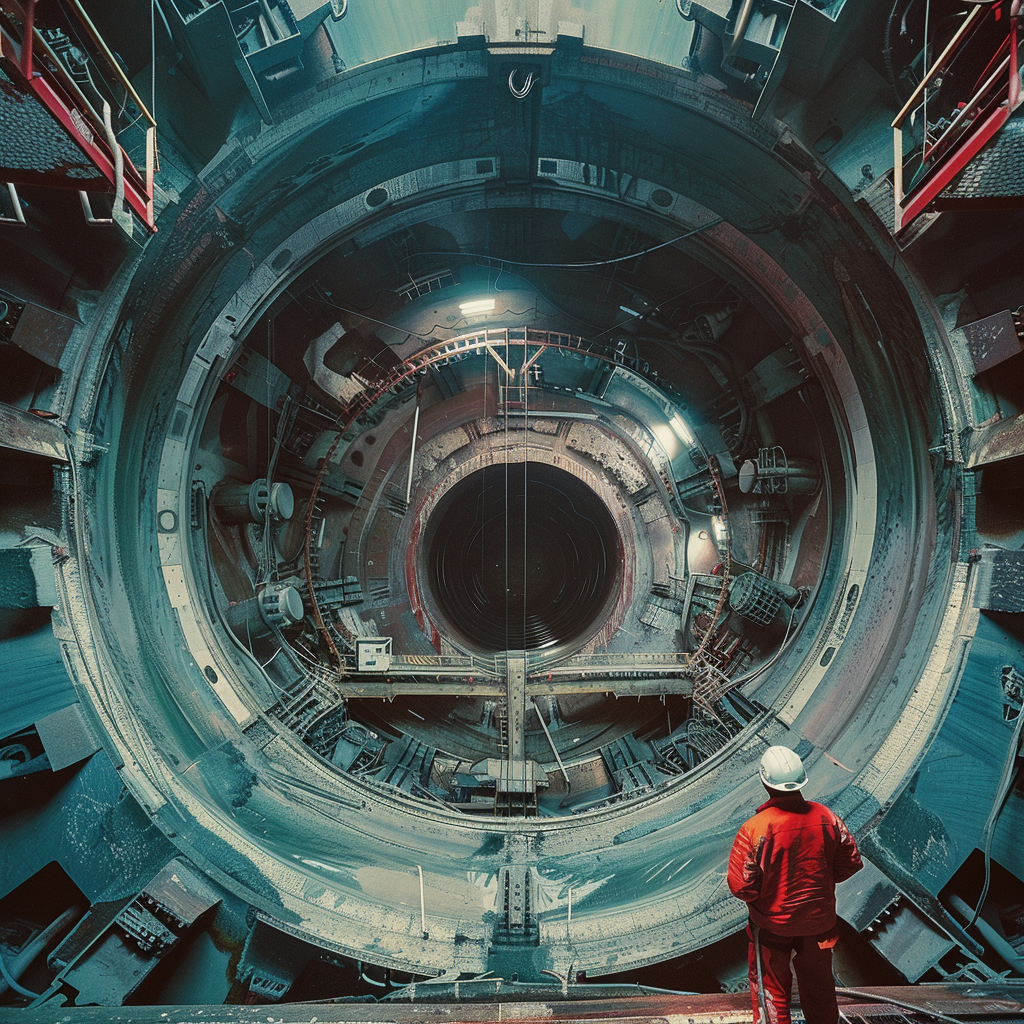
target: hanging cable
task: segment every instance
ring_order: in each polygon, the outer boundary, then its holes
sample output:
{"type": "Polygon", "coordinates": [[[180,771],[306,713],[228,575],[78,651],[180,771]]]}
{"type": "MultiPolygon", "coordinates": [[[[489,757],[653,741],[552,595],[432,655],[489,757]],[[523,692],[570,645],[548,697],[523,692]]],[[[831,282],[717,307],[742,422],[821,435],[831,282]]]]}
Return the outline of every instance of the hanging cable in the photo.
{"type": "Polygon", "coordinates": [[[19,984],[19,983],[10,973],[4,958],[0,953],[0,975],[9,987],[9,988],[27,998],[34,999],[40,998],[40,994],[32,991],[19,984]]]}
{"type": "MultiPolygon", "coordinates": [[[[451,328],[438,324],[434,324],[430,332],[426,334],[418,333],[372,317],[356,309],[349,308],[331,300],[317,297],[323,304],[399,332],[423,340],[430,340],[436,330],[451,330],[451,328]]],[[[302,309],[301,303],[296,300],[302,309]]],[[[304,309],[305,313],[310,311],[304,309]]]]}
{"type": "Polygon", "coordinates": [[[154,122],[156,121],[155,88],[156,74],[155,24],[156,18],[156,0],[151,0],[151,30],[150,34],[151,50],[151,112],[154,122]]]}
{"type": "Polygon", "coordinates": [[[601,260],[570,263],[561,262],[549,263],[512,260],[471,252],[435,251],[422,251],[412,254],[409,259],[421,256],[465,256],[478,259],[491,260],[501,266],[513,266],[566,269],[581,269],[609,265],[636,259],[663,248],[671,245],[723,223],[724,218],[719,218],[668,240],[632,254],[601,260]]]}
{"type": "MultiPolygon", "coordinates": [[[[505,616],[505,642],[506,658],[510,648],[509,637],[510,613],[510,594],[509,521],[509,440],[508,379],[506,374],[504,390],[503,415],[504,471],[505,478],[504,495],[504,524],[505,616]]],[[[506,741],[510,740],[509,730],[511,725],[509,718],[510,710],[506,700],[506,741]]],[[[509,353],[508,333],[505,334],[505,362],[508,366],[509,353]]],[[[499,394],[501,390],[500,367],[496,367],[499,383],[499,394]]]]}
{"type": "Polygon", "coordinates": [[[509,73],[508,84],[509,90],[513,97],[520,100],[525,98],[531,91],[536,79],[535,72],[531,71],[527,73],[523,84],[520,88],[515,85],[515,79],[518,72],[516,68],[509,73]]]}
{"type": "MultiPolygon", "coordinates": [[[[522,508],[523,520],[522,531],[523,555],[522,574],[522,645],[525,652],[527,645],[527,591],[528,559],[527,540],[528,506],[527,500],[528,488],[528,467],[529,455],[528,444],[529,422],[528,391],[526,374],[521,371],[520,386],[522,392],[524,416],[522,438],[523,491],[522,508]]],[[[529,352],[529,345],[524,345],[522,366],[525,366],[529,352]]],[[[527,334],[524,328],[524,341],[527,334]]]]}
{"type": "Polygon", "coordinates": [[[984,866],[985,870],[983,887],[972,916],[966,927],[970,928],[978,919],[989,891],[991,879],[991,848],[997,820],[1019,769],[1018,761],[1022,730],[1024,726],[1024,706],[1017,715],[1017,721],[1000,778],[995,797],[983,830],[984,842],[984,866]]]}
{"type": "MultiPolygon", "coordinates": [[[[922,80],[926,80],[928,75],[929,24],[930,16],[930,0],[925,0],[924,38],[923,43],[922,74],[922,80]]],[[[926,84],[923,93],[923,101],[922,118],[923,122],[922,165],[922,170],[926,160],[929,140],[928,135],[928,88],[926,84]]]]}

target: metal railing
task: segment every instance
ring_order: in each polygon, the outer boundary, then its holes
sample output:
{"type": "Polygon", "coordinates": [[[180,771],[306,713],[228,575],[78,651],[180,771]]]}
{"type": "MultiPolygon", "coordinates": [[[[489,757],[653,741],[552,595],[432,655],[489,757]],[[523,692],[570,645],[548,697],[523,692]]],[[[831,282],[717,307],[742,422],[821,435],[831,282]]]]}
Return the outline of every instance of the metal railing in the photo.
{"type": "Polygon", "coordinates": [[[1001,0],[974,5],[955,34],[928,70],[893,122],[894,166],[894,232],[899,233],[927,208],[991,138],[997,133],[1021,101],[1021,86],[1018,67],[1018,28],[1021,0],[1001,0]],[[914,125],[920,116],[922,140],[904,155],[904,127],[908,120],[914,125]],[[942,90],[943,79],[957,80],[957,74],[972,84],[959,90],[963,98],[950,99],[950,89],[942,90]],[[930,122],[928,105],[942,102],[947,113],[930,122]]]}
{"type": "Polygon", "coordinates": [[[470,355],[486,352],[501,366],[509,380],[525,378],[527,372],[543,351],[549,348],[583,353],[614,365],[618,362],[614,356],[600,349],[594,350],[592,343],[576,335],[522,327],[484,329],[434,344],[396,364],[385,377],[371,384],[346,405],[336,422],[336,436],[322,459],[310,496],[305,527],[305,571],[314,621],[330,652],[335,665],[341,669],[344,661],[316,597],[313,574],[315,559],[313,549],[315,509],[325,470],[330,464],[345,433],[359,418],[385,396],[410,383],[416,375],[431,367],[470,355]],[[508,352],[522,349],[522,364],[514,368],[508,352]]]}
{"type": "MultiPolygon", "coordinates": [[[[0,55],[20,78],[19,87],[33,95],[106,180],[118,203],[123,200],[150,232],[156,232],[153,193],[154,174],[157,168],[156,121],[100,35],[78,0],[68,0],[68,6],[93,46],[89,55],[104,72],[104,81],[114,81],[134,103],[139,113],[135,121],[144,120],[147,126],[144,131],[145,167],[140,173],[117,139],[119,131],[113,121],[108,102],[100,113],[75,80],[62,58],[51,46],[36,24],[36,0],[6,0],[0,19],[0,55]]],[[[82,206],[90,223],[110,223],[113,218],[99,219],[93,217],[86,196],[82,206]]],[[[69,178],[66,187],[81,191],[81,183],[69,178]]],[[[115,208],[115,218],[122,212],[115,208]]]]}

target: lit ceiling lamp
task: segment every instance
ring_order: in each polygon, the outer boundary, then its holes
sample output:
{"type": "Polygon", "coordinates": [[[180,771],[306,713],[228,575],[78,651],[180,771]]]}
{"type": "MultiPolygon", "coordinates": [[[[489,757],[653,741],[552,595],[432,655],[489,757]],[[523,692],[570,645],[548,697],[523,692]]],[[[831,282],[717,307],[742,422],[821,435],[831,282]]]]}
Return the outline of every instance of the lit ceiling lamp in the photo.
{"type": "Polygon", "coordinates": [[[689,449],[696,445],[696,440],[694,435],[679,413],[675,411],[672,415],[670,422],[671,426],[680,439],[689,449]]]}
{"type": "Polygon", "coordinates": [[[478,299],[460,303],[459,307],[461,312],[465,316],[471,316],[491,312],[495,309],[495,301],[492,297],[491,299],[478,299]]]}

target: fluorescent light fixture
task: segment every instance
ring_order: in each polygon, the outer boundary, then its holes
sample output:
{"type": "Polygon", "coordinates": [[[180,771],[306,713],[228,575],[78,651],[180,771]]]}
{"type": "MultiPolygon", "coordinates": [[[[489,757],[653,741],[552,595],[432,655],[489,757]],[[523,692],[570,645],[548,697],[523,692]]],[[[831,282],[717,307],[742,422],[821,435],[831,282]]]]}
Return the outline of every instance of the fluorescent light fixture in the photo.
{"type": "Polygon", "coordinates": [[[468,316],[490,312],[495,309],[495,299],[479,299],[465,302],[459,305],[460,310],[464,316],[468,316]]]}
{"type": "Polygon", "coordinates": [[[672,416],[670,423],[675,432],[687,447],[694,447],[696,444],[696,440],[693,434],[679,413],[675,412],[672,416]]]}
{"type": "Polygon", "coordinates": [[[727,550],[729,542],[729,529],[727,520],[724,516],[716,515],[712,517],[711,523],[716,545],[721,550],[727,550]]]}
{"type": "Polygon", "coordinates": [[[638,317],[642,315],[641,313],[636,311],[629,307],[624,305],[620,305],[619,310],[633,317],[638,317]]]}
{"type": "Polygon", "coordinates": [[[657,422],[652,424],[650,428],[664,452],[666,456],[670,461],[680,454],[680,448],[679,439],[669,425],[657,422]]]}

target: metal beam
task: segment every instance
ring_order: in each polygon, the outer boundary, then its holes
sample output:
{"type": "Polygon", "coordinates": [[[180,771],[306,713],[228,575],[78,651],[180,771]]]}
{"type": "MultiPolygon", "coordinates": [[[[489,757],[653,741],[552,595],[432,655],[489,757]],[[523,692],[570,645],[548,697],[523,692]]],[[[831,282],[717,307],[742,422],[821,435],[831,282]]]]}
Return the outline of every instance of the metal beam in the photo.
{"type": "Polygon", "coordinates": [[[691,662],[691,656],[683,652],[675,653],[625,654],[606,653],[602,654],[578,655],[547,670],[540,669],[531,673],[531,679],[536,679],[545,674],[550,677],[584,677],[590,675],[601,675],[609,678],[628,674],[648,676],[657,675],[684,675],[691,662]]]}
{"type": "Polygon", "coordinates": [[[0,447],[37,455],[60,462],[69,462],[66,439],[63,429],[56,421],[45,419],[4,403],[0,403],[0,447]]]}
{"type": "Polygon", "coordinates": [[[627,679],[619,679],[596,675],[577,679],[558,679],[528,682],[526,686],[527,697],[573,693],[604,693],[619,696],[659,696],[667,694],[691,695],[694,688],[694,679],[682,676],[627,679]]]}
{"type": "Polygon", "coordinates": [[[377,698],[390,700],[397,696],[439,696],[500,697],[506,694],[506,684],[502,681],[491,680],[479,682],[455,679],[431,680],[404,678],[374,679],[354,679],[344,676],[334,685],[341,696],[347,698],[377,698]]]}
{"type": "Polygon", "coordinates": [[[1000,549],[986,548],[981,551],[977,569],[977,581],[973,606],[985,610],[1020,614],[1024,611],[1024,551],[1012,549],[1000,549]]]}
{"type": "Polygon", "coordinates": [[[516,371],[508,366],[491,344],[485,343],[484,347],[501,367],[505,372],[507,376],[511,379],[515,377],[516,371]]]}
{"type": "Polygon", "coordinates": [[[1024,414],[1019,414],[1011,418],[1002,419],[972,430],[966,444],[966,465],[971,469],[1024,454],[1024,414]]]}
{"type": "MultiPolygon", "coordinates": [[[[508,682],[496,680],[478,680],[474,678],[440,678],[433,680],[392,675],[385,679],[375,679],[343,677],[336,681],[335,688],[341,697],[391,699],[397,696],[443,696],[496,697],[509,696],[508,682]]],[[[691,695],[694,685],[693,679],[683,676],[621,679],[597,674],[582,678],[558,678],[527,681],[521,691],[522,701],[540,696],[579,693],[604,693],[619,696],[660,696],[666,694],[691,695]]]]}
{"type": "Polygon", "coordinates": [[[525,718],[527,705],[526,680],[526,652],[518,652],[514,655],[510,652],[507,659],[507,671],[506,686],[508,746],[506,759],[511,763],[520,762],[525,759],[525,718]]]}

